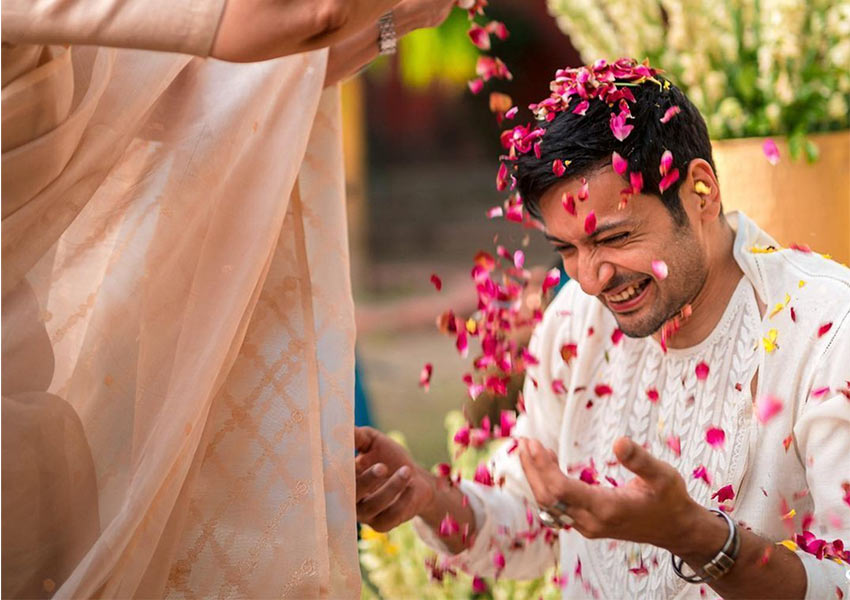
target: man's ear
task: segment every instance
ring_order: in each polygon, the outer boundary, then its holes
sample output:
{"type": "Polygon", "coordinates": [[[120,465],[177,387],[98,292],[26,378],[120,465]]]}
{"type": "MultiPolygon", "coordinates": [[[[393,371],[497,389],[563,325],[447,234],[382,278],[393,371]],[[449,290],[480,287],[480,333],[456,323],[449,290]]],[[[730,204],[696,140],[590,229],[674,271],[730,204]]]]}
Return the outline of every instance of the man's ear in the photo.
{"type": "Polygon", "coordinates": [[[717,219],[722,213],[721,196],[716,176],[713,169],[709,163],[703,159],[695,159],[690,162],[685,180],[679,188],[679,196],[686,209],[696,210],[700,220],[708,221],[717,219]]]}

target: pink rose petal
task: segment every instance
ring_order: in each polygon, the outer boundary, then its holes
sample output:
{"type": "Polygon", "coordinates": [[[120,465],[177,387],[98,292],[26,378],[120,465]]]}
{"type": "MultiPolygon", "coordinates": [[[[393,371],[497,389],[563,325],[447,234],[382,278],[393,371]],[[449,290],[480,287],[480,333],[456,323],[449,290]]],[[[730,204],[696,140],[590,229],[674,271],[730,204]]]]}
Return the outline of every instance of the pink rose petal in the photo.
{"type": "Polygon", "coordinates": [[[563,383],[560,379],[556,379],[551,382],[552,391],[557,394],[561,394],[566,393],[566,389],[563,383]]]}
{"type": "Polygon", "coordinates": [[[480,463],[477,467],[474,476],[474,481],[486,486],[493,486],[493,480],[492,475],[487,467],[485,463],[480,463]]]}
{"type": "Polygon", "coordinates": [[[709,372],[709,366],[705,362],[701,361],[701,362],[697,364],[695,368],[695,372],[696,376],[699,381],[704,381],[707,379],[709,372]]]}
{"type": "Polygon", "coordinates": [[[518,112],[518,108],[519,107],[515,106],[511,108],[505,113],[505,118],[510,120],[514,118],[517,114],[518,112]]]}
{"type": "Polygon", "coordinates": [[[769,394],[765,394],[756,401],[756,416],[760,423],[765,424],[777,415],[783,408],[782,402],[777,398],[769,394]]]}
{"type": "Polygon", "coordinates": [[[474,594],[478,594],[480,595],[487,594],[489,590],[486,581],[482,578],[476,575],[473,579],[472,586],[472,590],[474,594]]]}
{"type": "Polygon", "coordinates": [[[651,387],[646,390],[646,394],[650,402],[655,403],[659,400],[659,393],[655,387],[651,387]]]}
{"type": "Polygon", "coordinates": [[[486,51],[490,50],[491,46],[489,32],[484,28],[474,23],[469,30],[468,35],[473,44],[481,50],[486,51]]]}
{"type": "Polygon", "coordinates": [[[596,218],[594,211],[590,211],[586,217],[584,224],[584,229],[587,235],[591,235],[595,232],[597,223],[596,218]]]}
{"type": "Polygon", "coordinates": [[[599,397],[603,397],[611,395],[613,390],[609,385],[605,384],[599,384],[594,387],[594,391],[595,395],[599,397]]]}
{"type": "Polygon", "coordinates": [[[440,291],[442,287],[442,282],[439,276],[435,274],[431,274],[430,281],[434,286],[437,291],[440,291]]]}
{"type": "Polygon", "coordinates": [[[564,193],[562,197],[562,205],[566,211],[573,216],[577,216],[576,204],[575,199],[571,194],[564,193]]]}
{"type": "Polygon", "coordinates": [[[659,281],[666,279],[668,275],[668,269],[667,265],[664,261],[660,260],[653,260],[651,263],[652,272],[656,277],[659,281]]]}
{"type": "Polygon", "coordinates": [[[499,40],[503,41],[507,39],[510,33],[504,23],[495,20],[488,22],[485,28],[488,32],[496,36],[499,40]]]}
{"type": "Polygon", "coordinates": [[[617,345],[621,340],[623,336],[623,331],[618,328],[615,328],[611,336],[611,340],[614,345],[617,345]]]}
{"type": "Polygon", "coordinates": [[[419,386],[423,388],[427,392],[430,386],[430,382],[433,370],[433,365],[430,363],[426,363],[423,367],[420,374],[419,382],[419,386]]]}
{"type": "Polygon", "coordinates": [[[764,141],[762,148],[764,154],[768,161],[771,165],[775,165],[779,162],[780,158],[779,150],[776,144],[773,139],[769,138],[764,141]]]}
{"type": "Polygon", "coordinates": [[[704,465],[700,465],[694,470],[692,475],[694,479],[701,479],[705,482],[706,486],[711,484],[711,479],[704,465]]]}
{"type": "Polygon", "coordinates": [[[439,535],[442,537],[449,537],[460,531],[459,523],[447,512],[440,524],[439,531],[439,535]]]}
{"type": "Polygon", "coordinates": [[[831,321],[820,326],[817,334],[818,338],[822,337],[824,335],[828,332],[829,332],[832,327],[833,323],[831,321]]]}
{"type": "Polygon", "coordinates": [[[725,432],[722,428],[714,427],[709,427],[706,432],[706,442],[712,447],[717,449],[722,448],[725,442],[725,432]]]}
{"type": "Polygon", "coordinates": [[[733,490],[733,486],[730,484],[719,488],[710,498],[715,499],[720,503],[730,500],[734,499],[735,495],[733,490]]]}
{"type": "Polygon", "coordinates": [[[665,175],[664,175],[659,184],[659,190],[662,194],[672,185],[679,179],[679,173],[678,169],[674,169],[665,175]]]}
{"type": "Polygon", "coordinates": [[[662,155],[659,166],[659,171],[662,176],[668,173],[673,163],[673,156],[671,151],[665,150],[662,155]]]}
{"type": "Polygon", "coordinates": [[[487,210],[486,215],[487,218],[490,219],[501,217],[504,215],[504,211],[502,207],[496,206],[487,210]]]}
{"type": "Polygon", "coordinates": [[[680,437],[671,435],[666,439],[666,444],[673,452],[677,457],[681,456],[681,448],[680,437]]]}
{"type": "Polygon", "coordinates": [[[471,92],[476,95],[482,91],[484,85],[484,81],[480,78],[476,78],[467,82],[467,84],[471,92]]]}
{"type": "Polygon", "coordinates": [[[625,159],[618,153],[615,150],[612,155],[612,165],[615,172],[622,176],[628,168],[628,161],[625,159]]]}
{"type": "Polygon", "coordinates": [[[643,177],[641,172],[630,172],[631,194],[638,194],[642,191],[643,187],[643,177]]]}
{"type": "Polygon", "coordinates": [[[563,160],[557,159],[553,161],[552,170],[556,177],[561,177],[565,173],[566,167],[563,160]]]}
{"type": "Polygon", "coordinates": [[[577,115],[584,116],[589,107],[589,101],[583,100],[573,109],[572,113],[577,115]]]}
{"type": "Polygon", "coordinates": [[[625,140],[634,128],[634,126],[626,124],[626,116],[624,113],[616,114],[612,113],[609,122],[609,126],[615,138],[621,142],[625,140]]]}
{"type": "Polygon", "coordinates": [[[660,122],[664,124],[668,123],[671,119],[681,112],[680,107],[674,105],[667,109],[664,114],[660,120],[660,122]]]}
{"type": "Polygon", "coordinates": [[[554,268],[547,272],[541,289],[541,293],[544,294],[550,289],[551,289],[558,285],[560,281],[560,269],[554,268]]]}

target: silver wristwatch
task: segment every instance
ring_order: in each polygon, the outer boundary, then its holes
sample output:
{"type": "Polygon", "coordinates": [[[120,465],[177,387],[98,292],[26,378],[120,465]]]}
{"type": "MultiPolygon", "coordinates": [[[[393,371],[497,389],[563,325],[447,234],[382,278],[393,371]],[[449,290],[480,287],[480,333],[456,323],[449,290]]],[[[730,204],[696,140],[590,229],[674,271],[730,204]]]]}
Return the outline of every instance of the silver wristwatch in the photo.
{"type": "Polygon", "coordinates": [[[379,27],[379,35],[378,46],[380,55],[388,55],[395,54],[397,50],[397,36],[393,18],[391,11],[386,13],[380,18],[378,23],[379,27]]]}

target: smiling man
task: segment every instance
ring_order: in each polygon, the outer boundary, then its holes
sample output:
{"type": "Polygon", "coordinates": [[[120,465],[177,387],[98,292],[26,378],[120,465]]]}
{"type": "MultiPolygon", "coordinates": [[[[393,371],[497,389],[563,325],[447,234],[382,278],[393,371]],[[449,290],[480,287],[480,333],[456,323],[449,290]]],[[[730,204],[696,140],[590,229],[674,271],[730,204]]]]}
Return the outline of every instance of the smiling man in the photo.
{"type": "Polygon", "coordinates": [[[524,579],[538,576],[559,559],[565,598],[700,598],[711,589],[726,598],[840,598],[846,593],[844,541],[850,538],[850,270],[808,250],[782,248],[743,214],[724,214],[704,120],[685,96],[648,67],[627,61],[559,72],[550,97],[534,107],[540,124],[512,129],[503,138],[525,208],[540,219],[571,280],[549,307],[529,346],[540,362],[526,371],[525,407],[515,429],[520,444],[505,444],[492,461],[494,487],[467,481],[449,487],[410,460],[409,455],[377,431],[358,429],[358,515],[382,531],[413,517],[424,540],[473,574],[524,579]]]}

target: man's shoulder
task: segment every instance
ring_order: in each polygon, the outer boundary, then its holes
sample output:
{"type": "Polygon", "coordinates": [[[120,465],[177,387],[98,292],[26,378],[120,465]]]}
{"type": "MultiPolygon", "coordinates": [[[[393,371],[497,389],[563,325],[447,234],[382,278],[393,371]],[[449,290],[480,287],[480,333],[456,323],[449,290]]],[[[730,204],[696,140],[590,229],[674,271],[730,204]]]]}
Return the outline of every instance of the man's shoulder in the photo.
{"type": "Polygon", "coordinates": [[[784,249],[773,252],[757,255],[756,260],[766,293],[768,302],[781,302],[786,295],[790,295],[797,303],[810,304],[827,307],[843,312],[850,311],[850,268],[818,253],[793,249],[784,249]]]}

